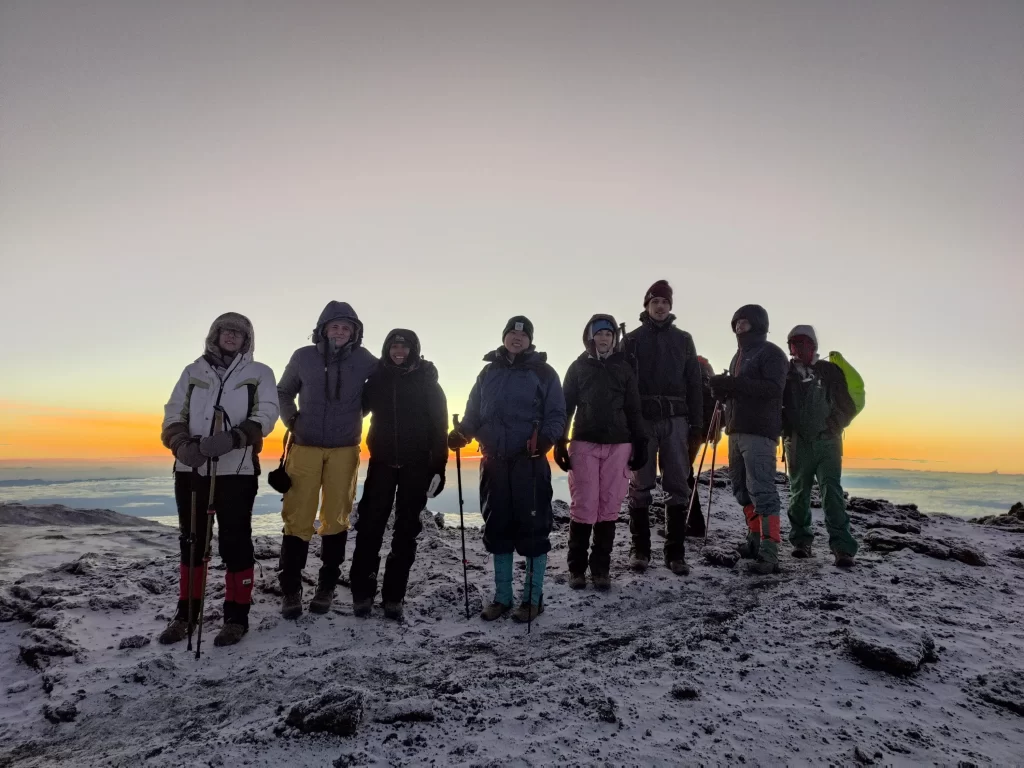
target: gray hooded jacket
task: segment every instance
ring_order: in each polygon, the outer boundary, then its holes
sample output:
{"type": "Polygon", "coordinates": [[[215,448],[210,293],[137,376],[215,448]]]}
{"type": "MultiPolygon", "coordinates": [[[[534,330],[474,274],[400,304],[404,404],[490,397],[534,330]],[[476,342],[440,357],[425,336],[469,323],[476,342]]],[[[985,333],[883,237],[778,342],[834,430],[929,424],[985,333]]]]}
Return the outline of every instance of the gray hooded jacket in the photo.
{"type": "Polygon", "coordinates": [[[332,301],[325,307],[318,320],[313,336],[314,344],[294,351],[277,387],[283,423],[291,430],[296,444],[313,447],[330,448],[356,446],[360,444],[362,432],[362,416],[361,401],[364,382],[377,366],[377,358],[362,347],[363,327],[351,306],[344,302],[332,301]],[[340,349],[332,352],[325,335],[326,326],[333,320],[347,320],[355,326],[355,333],[349,343],[340,349]]]}

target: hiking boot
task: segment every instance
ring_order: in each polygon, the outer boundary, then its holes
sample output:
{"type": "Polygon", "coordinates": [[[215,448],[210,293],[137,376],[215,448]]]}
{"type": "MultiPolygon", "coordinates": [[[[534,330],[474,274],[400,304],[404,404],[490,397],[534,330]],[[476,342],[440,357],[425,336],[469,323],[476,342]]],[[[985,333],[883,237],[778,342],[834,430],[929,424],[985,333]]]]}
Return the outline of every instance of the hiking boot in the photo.
{"type": "Polygon", "coordinates": [[[676,575],[685,576],[690,574],[690,566],[681,558],[665,562],[666,566],[676,575]]]}
{"type": "Polygon", "coordinates": [[[591,578],[595,588],[601,591],[606,591],[610,589],[611,585],[610,572],[603,570],[594,571],[592,568],[591,573],[591,578]]]}
{"type": "Polygon", "coordinates": [[[578,590],[584,589],[586,586],[586,577],[585,573],[570,573],[569,577],[568,584],[571,589],[578,590]]]}
{"type": "Polygon", "coordinates": [[[641,573],[645,572],[649,565],[650,561],[650,553],[639,551],[631,547],[629,565],[630,569],[636,572],[641,573]]]}
{"type": "Polygon", "coordinates": [[[511,609],[511,605],[504,604],[499,602],[493,602],[482,610],[480,617],[486,621],[493,621],[501,617],[511,609]]]}
{"type": "Polygon", "coordinates": [[[800,544],[795,546],[792,552],[792,557],[799,559],[806,559],[813,558],[814,555],[811,544],[807,543],[808,544],[800,544]]]}
{"type": "Polygon", "coordinates": [[[834,565],[837,567],[846,569],[855,567],[855,560],[853,556],[845,553],[836,552],[834,565]]]}
{"type": "Polygon", "coordinates": [[[383,602],[383,609],[385,618],[394,620],[399,622],[403,621],[404,616],[403,611],[403,606],[402,602],[397,601],[393,602],[383,602]]]}
{"type": "Polygon", "coordinates": [[[748,564],[746,568],[748,574],[755,575],[768,575],[780,573],[781,571],[779,564],[775,562],[770,562],[762,559],[758,559],[752,563],[748,564]]]}
{"type": "Polygon", "coordinates": [[[281,614],[283,618],[291,620],[297,619],[302,613],[302,592],[296,592],[283,595],[281,603],[281,614]]]}
{"type": "Polygon", "coordinates": [[[737,550],[743,559],[756,559],[758,556],[760,548],[759,543],[748,540],[737,546],[737,550]]]}
{"type": "Polygon", "coordinates": [[[175,617],[158,637],[159,644],[171,644],[179,642],[185,639],[188,635],[188,624],[187,619],[175,617]]]}
{"type": "Polygon", "coordinates": [[[318,587],[312,600],[309,605],[309,612],[319,614],[325,614],[329,611],[335,592],[334,588],[318,587]]]}
{"type": "Polygon", "coordinates": [[[527,603],[523,603],[515,609],[511,618],[520,623],[526,623],[538,617],[544,611],[543,600],[538,605],[534,605],[527,603]]]}
{"type": "Polygon", "coordinates": [[[238,643],[247,632],[247,627],[238,623],[231,622],[224,625],[214,639],[214,645],[218,647],[233,645],[238,643]]]}
{"type": "Polygon", "coordinates": [[[360,618],[365,618],[371,615],[373,603],[373,598],[367,598],[359,600],[353,600],[353,615],[360,618]]]}

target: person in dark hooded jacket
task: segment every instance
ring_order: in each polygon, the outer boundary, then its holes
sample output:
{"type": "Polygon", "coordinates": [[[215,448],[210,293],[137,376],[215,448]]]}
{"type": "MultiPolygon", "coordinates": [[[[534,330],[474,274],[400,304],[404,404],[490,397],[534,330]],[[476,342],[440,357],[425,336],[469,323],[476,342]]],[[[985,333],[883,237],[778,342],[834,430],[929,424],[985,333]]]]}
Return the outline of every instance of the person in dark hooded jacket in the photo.
{"type": "Polygon", "coordinates": [[[716,398],[726,403],[726,431],[729,436],[729,470],[734,496],[743,507],[748,529],[747,539],[740,549],[742,557],[756,560],[749,570],[755,573],[767,574],[778,572],[778,551],[781,540],[779,495],[775,485],[776,451],[782,428],[783,395],[789,364],[786,354],[767,340],[769,321],[767,312],[759,305],[746,305],[735,312],[731,326],[737,338],[738,350],[731,362],[728,375],[717,375],[710,380],[716,398]]]}
{"type": "Polygon", "coordinates": [[[686,522],[689,508],[691,467],[689,448],[690,438],[702,435],[704,419],[701,374],[694,343],[689,333],[675,327],[672,312],[673,290],[666,281],[660,280],[651,285],[644,298],[644,311],[640,316],[641,326],[626,336],[626,352],[637,372],[642,412],[648,438],[647,463],[633,474],[630,486],[630,531],[632,535],[630,567],[641,572],[648,567],[651,555],[650,520],[649,510],[659,465],[662,473],[662,489],[667,493],[664,562],[676,575],[686,575],[690,571],[685,559],[686,522]]]}
{"type": "Polygon", "coordinates": [[[292,356],[278,385],[282,419],[294,439],[284,466],[292,485],[283,497],[282,514],[284,525],[279,576],[282,593],[281,615],[294,620],[302,613],[302,571],[306,563],[310,541],[315,532],[321,537],[321,565],[316,592],[308,608],[317,614],[329,611],[345,554],[350,515],[356,494],[362,432],[362,397],[364,382],[377,366],[377,359],[362,346],[363,327],[351,305],[333,300],[325,307],[312,334],[313,345],[298,348],[292,356]],[[313,527],[319,510],[320,527],[313,527]]]}
{"type": "Polygon", "coordinates": [[[158,639],[162,645],[178,642],[191,634],[199,617],[198,609],[206,574],[203,560],[207,531],[211,473],[216,475],[213,504],[216,511],[219,551],[226,568],[223,612],[224,626],[213,642],[218,646],[237,644],[247,632],[254,578],[254,552],[251,523],[260,470],[258,457],[265,437],[274,429],[279,413],[274,373],[268,366],[253,360],[255,342],[252,324],[245,316],[230,311],[214,320],[206,339],[203,355],[184,369],[165,407],[161,441],[175,455],[174,490],[180,529],[179,597],[176,614],[158,639]],[[197,507],[194,532],[192,528],[193,497],[197,507]]]}
{"type": "Polygon", "coordinates": [[[495,620],[512,608],[513,552],[517,552],[527,558],[527,578],[522,601],[512,618],[526,622],[543,612],[543,583],[553,521],[551,471],[545,455],[563,435],[566,421],[564,396],[558,374],[546,363],[546,354],[537,352],[533,344],[533,324],[524,316],[510,318],[502,334],[503,346],[483,357],[486,364],[472,388],[462,422],[449,434],[449,448],[462,449],[475,437],[483,455],[480,468],[480,495],[485,549],[493,555],[496,587],[494,600],[480,614],[486,620],[495,620]]]}
{"type": "Polygon", "coordinates": [[[618,347],[620,329],[613,316],[599,314],[592,317],[584,329],[583,340],[586,351],[570,365],[563,382],[566,407],[567,435],[555,445],[555,462],[567,473],[571,496],[568,550],[569,586],[575,589],[585,588],[590,538],[593,533],[593,548],[588,562],[594,586],[602,590],[610,589],[610,562],[616,526],[622,504],[628,492],[628,469],[635,470],[647,463],[647,442],[640,413],[640,397],[634,372],[618,347]],[[568,440],[568,424],[576,414],[571,444],[568,440]]]}
{"type": "Polygon", "coordinates": [[[354,615],[364,617],[370,614],[376,591],[382,541],[393,506],[395,513],[394,531],[383,580],[382,597],[385,617],[400,620],[410,570],[415,558],[417,537],[421,531],[420,514],[425,506],[429,487],[435,497],[443,490],[448,456],[446,398],[438,382],[438,373],[435,365],[421,357],[420,341],[413,331],[396,328],[387,335],[377,369],[368,379],[363,390],[363,412],[371,415],[368,443],[370,458],[356,525],[356,537],[350,576],[354,615]]]}

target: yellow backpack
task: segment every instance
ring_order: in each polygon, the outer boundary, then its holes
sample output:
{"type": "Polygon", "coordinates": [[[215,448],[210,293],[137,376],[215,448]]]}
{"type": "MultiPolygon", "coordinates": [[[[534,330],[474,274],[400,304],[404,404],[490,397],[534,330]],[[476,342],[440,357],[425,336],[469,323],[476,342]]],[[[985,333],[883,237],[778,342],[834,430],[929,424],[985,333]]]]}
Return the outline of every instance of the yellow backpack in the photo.
{"type": "Polygon", "coordinates": [[[846,381],[849,393],[855,405],[855,415],[860,413],[863,409],[865,405],[865,386],[863,378],[851,364],[838,351],[831,351],[828,356],[828,360],[839,367],[842,371],[846,381]]]}

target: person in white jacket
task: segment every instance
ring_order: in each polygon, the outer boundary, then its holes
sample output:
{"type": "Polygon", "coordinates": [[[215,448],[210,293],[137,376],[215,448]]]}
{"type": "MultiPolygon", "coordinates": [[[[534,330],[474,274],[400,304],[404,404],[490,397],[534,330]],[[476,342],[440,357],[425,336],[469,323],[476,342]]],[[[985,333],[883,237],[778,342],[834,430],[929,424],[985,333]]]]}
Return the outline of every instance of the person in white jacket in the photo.
{"type": "Polygon", "coordinates": [[[215,506],[219,536],[219,553],[226,566],[223,627],[215,639],[215,646],[236,644],[247,631],[253,583],[254,554],[251,526],[252,509],[258,487],[259,459],[263,438],[271,433],[280,413],[274,373],[269,367],[253,360],[254,336],[251,322],[241,314],[229,312],[215,319],[206,338],[204,354],[184,369],[165,407],[161,441],[174,455],[175,498],[179,516],[180,566],[179,599],[175,615],[158,640],[165,644],[181,641],[194,629],[188,625],[190,599],[196,620],[203,582],[203,550],[205,546],[211,468],[216,467],[215,506]],[[197,498],[196,528],[191,530],[192,493],[197,498]],[[222,411],[222,427],[218,432],[216,412],[222,411]],[[190,564],[192,595],[188,594],[190,564]]]}

